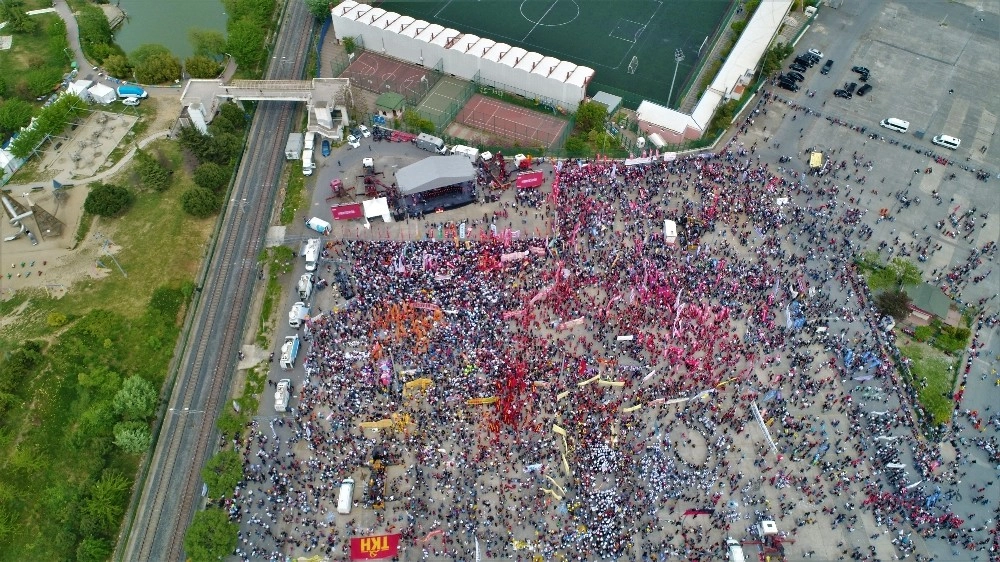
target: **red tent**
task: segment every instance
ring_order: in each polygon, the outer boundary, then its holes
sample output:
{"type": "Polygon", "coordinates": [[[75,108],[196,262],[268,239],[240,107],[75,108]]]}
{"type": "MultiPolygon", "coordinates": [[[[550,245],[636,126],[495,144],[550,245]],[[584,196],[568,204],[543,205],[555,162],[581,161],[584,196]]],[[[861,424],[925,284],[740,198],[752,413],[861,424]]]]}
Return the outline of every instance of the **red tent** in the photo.
{"type": "Polygon", "coordinates": [[[517,176],[516,181],[516,187],[519,189],[527,189],[540,187],[544,181],[544,173],[541,171],[522,173],[517,176]]]}

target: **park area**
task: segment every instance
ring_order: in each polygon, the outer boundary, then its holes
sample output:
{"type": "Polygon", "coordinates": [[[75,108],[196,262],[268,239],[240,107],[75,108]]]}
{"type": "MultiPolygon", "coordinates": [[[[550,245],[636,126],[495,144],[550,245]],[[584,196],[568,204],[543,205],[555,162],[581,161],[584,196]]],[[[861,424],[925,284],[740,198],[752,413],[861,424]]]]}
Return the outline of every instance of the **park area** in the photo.
{"type": "Polygon", "coordinates": [[[602,89],[620,95],[629,103],[636,104],[644,98],[666,105],[677,65],[677,92],[699,65],[699,54],[710,53],[711,45],[706,43],[719,27],[732,3],[728,0],[700,0],[694,3],[675,0],[651,0],[604,2],[592,0],[524,0],[520,2],[485,0],[474,2],[440,0],[427,2],[390,1],[381,4],[382,8],[425,20],[465,33],[470,33],[595,69],[596,77],[587,90],[590,95],[602,89]],[[684,53],[684,60],[677,64],[673,55],[678,48],[684,53]]]}

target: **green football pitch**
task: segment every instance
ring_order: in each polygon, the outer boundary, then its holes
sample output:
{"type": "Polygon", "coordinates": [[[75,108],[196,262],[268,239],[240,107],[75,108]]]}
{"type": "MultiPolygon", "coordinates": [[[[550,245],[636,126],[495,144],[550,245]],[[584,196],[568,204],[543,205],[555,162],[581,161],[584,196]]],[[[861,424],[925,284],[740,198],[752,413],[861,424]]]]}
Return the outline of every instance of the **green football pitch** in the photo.
{"type": "Polygon", "coordinates": [[[602,90],[621,95],[629,106],[633,107],[643,98],[666,105],[676,65],[674,52],[680,48],[685,57],[678,67],[673,101],[675,105],[684,84],[700,63],[699,50],[704,57],[711,49],[711,40],[734,0],[437,0],[433,1],[387,1],[380,4],[382,8],[496,41],[505,43],[595,69],[595,76],[588,90],[590,95],[602,90]]]}

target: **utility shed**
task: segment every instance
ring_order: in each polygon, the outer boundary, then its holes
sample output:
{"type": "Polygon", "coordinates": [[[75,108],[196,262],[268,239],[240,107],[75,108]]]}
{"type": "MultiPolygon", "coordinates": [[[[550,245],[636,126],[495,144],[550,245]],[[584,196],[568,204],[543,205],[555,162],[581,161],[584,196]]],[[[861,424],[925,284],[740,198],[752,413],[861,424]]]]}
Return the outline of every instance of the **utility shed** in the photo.
{"type": "Polygon", "coordinates": [[[619,109],[622,103],[622,98],[606,92],[600,91],[592,98],[592,101],[600,103],[607,108],[607,114],[612,115],[619,109]]]}
{"type": "Polygon", "coordinates": [[[404,196],[420,193],[434,189],[460,184],[471,183],[475,178],[475,170],[470,160],[465,155],[452,155],[448,156],[432,156],[400,169],[395,174],[400,193],[404,196]]]}
{"type": "Polygon", "coordinates": [[[405,98],[400,94],[393,92],[384,92],[375,100],[376,111],[387,116],[393,116],[401,115],[405,109],[405,98]]]}
{"type": "Polygon", "coordinates": [[[917,285],[906,287],[905,291],[910,296],[911,300],[910,307],[914,315],[923,320],[928,321],[936,317],[942,321],[946,319],[950,309],[951,301],[948,296],[943,293],[940,288],[925,282],[917,285]]]}

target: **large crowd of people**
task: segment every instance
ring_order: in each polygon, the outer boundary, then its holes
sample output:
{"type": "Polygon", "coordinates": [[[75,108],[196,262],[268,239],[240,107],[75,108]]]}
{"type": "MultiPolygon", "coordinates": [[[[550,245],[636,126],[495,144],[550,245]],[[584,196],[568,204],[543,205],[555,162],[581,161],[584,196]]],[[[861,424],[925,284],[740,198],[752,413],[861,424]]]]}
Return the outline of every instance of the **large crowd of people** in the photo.
{"type": "MultiPolygon", "coordinates": [[[[329,269],[347,263],[355,298],[310,320],[304,329],[306,381],[296,392],[291,416],[232,441],[244,456],[246,480],[226,505],[242,525],[237,553],[245,559],[281,559],[288,554],[346,556],[349,537],[398,532],[409,560],[552,560],[718,560],[724,556],[726,538],[755,536],[777,553],[806,526],[825,524],[889,537],[879,553],[874,540],[840,546],[836,555],[861,560],[903,558],[915,550],[911,534],[946,537],[958,549],[997,551],[995,542],[974,538],[988,517],[954,513],[939,486],[961,478],[961,458],[946,462],[937,448],[918,437],[927,421],[897,373],[896,345],[852,261],[875,224],[865,213],[872,197],[842,176],[872,173],[874,164],[861,154],[809,176],[764,160],[738,136],[717,153],[633,165],[603,160],[561,162],[549,176],[559,188],[546,199],[517,197],[492,215],[467,221],[461,237],[455,225],[429,225],[425,241],[335,241],[328,246],[329,269]],[[350,515],[335,514],[336,489],[345,477],[367,483],[376,449],[388,460],[383,509],[372,512],[362,499],[350,515]],[[776,538],[759,536],[761,520],[775,520],[783,533],[776,538]],[[376,431],[358,425],[383,419],[393,423],[376,431]],[[667,219],[677,225],[676,237],[664,233],[667,219]],[[915,462],[913,475],[893,467],[915,462]]],[[[958,268],[941,272],[940,281],[955,290],[987,273],[977,269],[997,248],[989,243],[958,268]]],[[[922,231],[888,244],[884,252],[929,255],[936,250],[922,231]]],[[[744,123],[767,111],[797,111],[784,101],[766,94],[744,123]]],[[[817,550],[797,544],[797,555],[817,550]]]]}

